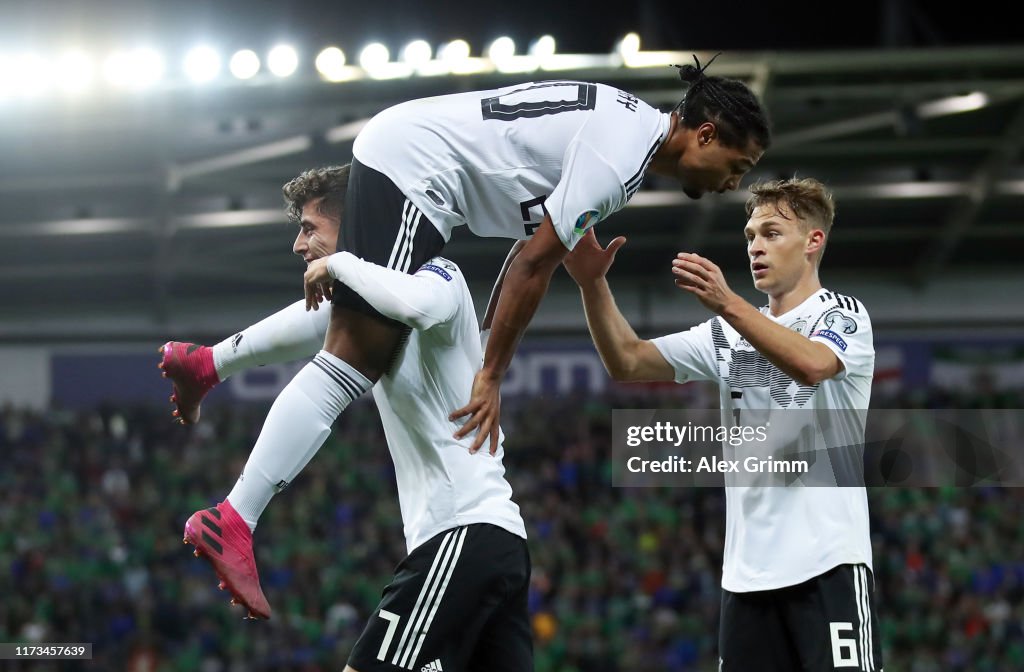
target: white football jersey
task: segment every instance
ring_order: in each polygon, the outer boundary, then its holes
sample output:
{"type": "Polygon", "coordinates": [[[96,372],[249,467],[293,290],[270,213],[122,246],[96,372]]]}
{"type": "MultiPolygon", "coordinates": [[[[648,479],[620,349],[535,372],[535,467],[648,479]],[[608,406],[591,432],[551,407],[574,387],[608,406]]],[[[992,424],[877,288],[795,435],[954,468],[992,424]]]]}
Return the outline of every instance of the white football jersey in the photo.
{"type": "MultiPolygon", "coordinates": [[[[775,317],[765,307],[760,311],[774,321],[829,347],[844,365],[842,373],[812,386],[798,384],[760,354],[720,316],[692,328],[651,341],[676,372],[676,381],[718,380],[720,388],[722,426],[768,426],[768,442],[760,446],[751,441],[739,449],[744,456],[761,449],[764,457],[773,453],[773,447],[787,446],[785,459],[806,459],[817,478],[785,477],[786,485],[760,486],[744,473],[745,485],[729,486],[738,479],[726,473],[727,520],[722,587],[733,592],[768,590],[798,584],[843,564],[872,564],[867,499],[864,487],[806,487],[806,483],[824,483],[830,479],[820,477],[823,470],[841,482],[850,482],[850,474],[839,470],[863,469],[862,453],[829,454],[825,447],[862,446],[874,367],[874,353],[871,323],[865,307],[855,299],[822,288],[788,313],[775,317]]],[[[727,442],[723,447],[726,460],[741,456],[727,442]]],[[[780,476],[774,473],[761,482],[779,483],[780,476]]]]}
{"type": "Polygon", "coordinates": [[[462,425],[448,420],[449,413],[470,398],[473,380],[482,363],[481,336],[472,297],[461,270],[451,261],[436,256],[411,275],[384,268],[342,252],[330,257],[331,275],[356,291],[381,313],[414,327],[396,362],[373,388],[395,470],[408,552],[442,531],[473,523],[490,523],[526,539],[526,530],[517,504],[512,501],[512,488],[504,476],[503,446],[491,457],[487,441],[477,454],[468,453],[474,434],[457,441],[452,436],[462,425]]]}
{"type": "Polygon", "coordinates": [[[666,137],[671,118],[626,92],[603,84],[569,81],[525,83],[499,89],[454,94],[411,101],[384,110],[371,119],[355,140],[353,154],[360,162],[388,176],[427,217],[447,241],[454,227],[465,224],[477,236],[522,239],[532,234],[548,212],[560,239],[570,250],[594,224],[624,207],[640,186],[649,162],[666,137]]]}

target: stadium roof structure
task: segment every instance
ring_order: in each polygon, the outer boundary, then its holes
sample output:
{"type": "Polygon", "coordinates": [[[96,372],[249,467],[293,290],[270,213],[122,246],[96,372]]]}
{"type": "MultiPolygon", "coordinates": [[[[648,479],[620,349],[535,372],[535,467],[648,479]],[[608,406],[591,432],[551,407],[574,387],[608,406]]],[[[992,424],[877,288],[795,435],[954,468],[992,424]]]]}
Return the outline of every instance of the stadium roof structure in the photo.
{"type": "MultiPolygon", "coordinates": [[[[156,334],[181,309],[216,311],[251,304],[273,308],[298,297],[302,263],[287,251],[296,232],[283,215],[280,186],[306,168],[350,161],[352,141],[367,118],[387,106],[413,98],[543,79],[580,79],[613,84],[667,111],[683,94],[673,68],[598,65],[548,71],[469,74],[328,82],[312,75],[193,88],[171,85],[143,92],[68,102],[29,101],[0,105],[0,323],[0,339],[38,332],[40,315],[105,315],[112,335],[120,320],[138,335],[156,334]]],[[[829,267],[888,279],[907,286],[924,287],[953,268],[963,273],[1019,269],[1024,240],[1024,47],[983,47],[879,51],[723,53],[713,65],[713,74],[744,79],[764,98],[774,121],[775,144],[745,182],[796,175],[820,178],[835,191],[839,211],[826,258],[829,267]]],[[[651,177],[625,210],[599,226],[602,240],[624,233],[631,240],[616,262],[616,277],[645,278],[680,250],[696,250],[732,271],[745,269],[743,192],[690,201],[670,183],[651,177]]],[[[510,243],[474,237],[462,230],[445,250],[472,277],[489,284],[510,243]]],[[[672,62],[689,62],[690,52],[679,52],[672,62]]]]}

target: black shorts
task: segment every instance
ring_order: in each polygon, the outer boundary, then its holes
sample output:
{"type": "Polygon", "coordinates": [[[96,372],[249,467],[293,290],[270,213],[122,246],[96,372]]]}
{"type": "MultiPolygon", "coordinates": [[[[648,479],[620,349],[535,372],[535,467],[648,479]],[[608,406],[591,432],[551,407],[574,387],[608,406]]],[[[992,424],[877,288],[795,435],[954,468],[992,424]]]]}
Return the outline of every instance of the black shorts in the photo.
{"type": "Polygon", "coordinates": [[[873,599],[873,579],[871,571],[864,565],[841,565],[820,576],[800,584],[775,590],[735,593],[723,590],[719,639],[720,671],[725,672],[787,672],[795,671],[808,672],[843,671],[881,672],[883,663],[873,599]]]}
{"type": "MultiPolygon", "coordinates": [[[[415,273],[425,262],[439,254],[445,245],[445,240],[429,220],[416,208],[387,176],[353,159],[351,167],[338,243],[338,251],[347,251],[369,262],[407,273],[415,273]]],[[[373,316],[390,323],[395,322],[382,316],[354,291],[336,280],[333,286],[333,304],[353,309],[364,314],[373,316]]]]}
{"type": "Polygon", "coordinates": [[[533,672],[533,652],[527,600],[530,574],[530,560],[525,540],[499,527],[488,524],[473,524],[442,532],[417,548],[398,565],[393,581],[384,589],[381,602],[352,650],[348,665],[359,672],[464,672],[533,672]]]}

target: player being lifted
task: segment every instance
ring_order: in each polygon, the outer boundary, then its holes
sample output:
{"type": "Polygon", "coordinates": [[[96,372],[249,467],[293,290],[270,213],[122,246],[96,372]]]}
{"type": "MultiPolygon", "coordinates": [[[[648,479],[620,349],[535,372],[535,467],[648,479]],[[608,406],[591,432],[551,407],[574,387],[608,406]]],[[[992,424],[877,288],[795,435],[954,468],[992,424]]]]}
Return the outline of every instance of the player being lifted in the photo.
{"type": "MultiPolygon", "coordinates": [[[[413,101],[385,110],[371,120],[356,139],[339,248],[365,260],[408,274],[438,254],[456,226],[467,225],[476,235],[530,239],[510,267],[496,311],[482,366],[473,383],[468,405],[450,414],[455,439],[470,436],[473,453],[488,439],[492,452],[497,446],[500,382],[523,332],[547,288],[553,270],[593,225],[625,206],[649,171],[675,179],[690,197],[735,189],[771,142],[766,116],[752,92],[741,82],[706,75],[701,67],[685,66],[679,74],[690,86],[678,108],[664,114],[616,88],[585,82],[543,82],[413,101]],[[461,427],[454,422],[468,415],[461,427]]],[[[252,517],[305,465],[323,442],[335,418],[390,368],[407,327],[384,316],[345,285],[335,284],[330,322],[323,350],[287,386],[275,401],[250,458],[274,467],[251,485],[252,517]]],[[[256,577],[253,551],[240,548],[235,564],[256,577]]],[[[193,405],[180,409],[183,420],[197,413],[193,405]]],[[[308,304],[316,304],[318,289],[309,286],[308,304]]],[[[188,395],[196,407],[201,394],[188,395]]],[[[178,392],[189,385],[181,378],[178,392]]]]}

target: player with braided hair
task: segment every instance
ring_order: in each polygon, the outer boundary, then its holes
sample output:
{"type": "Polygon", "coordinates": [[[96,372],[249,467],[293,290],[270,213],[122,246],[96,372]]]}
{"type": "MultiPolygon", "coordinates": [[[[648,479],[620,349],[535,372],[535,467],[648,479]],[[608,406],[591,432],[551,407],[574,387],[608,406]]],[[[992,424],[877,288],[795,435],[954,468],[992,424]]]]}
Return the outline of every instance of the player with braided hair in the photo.
{"type": "Polygon", "coordinates": [[[677,66],[680,79],[689,85],[686,94],[674,110],[680,115],[681,122],[686,128],[695,129],[707,122],[715,123],[720,141],[731,147],[740,147],[751,138],[765,150],[770,144],[769,122],[759,102],[750,89],[738,80],[706,75],[705,72],[718,55],[702,66],[695,55],[695,65],[677,66]]]}
{"type": "MultiPolygon", "coordinates": [[[[576,81],[538,82],[406,102],[383,111],[368,122],[355,141],[338,249],[370,263],[413,275],[438,256],[456,227],[465,225],[478,236],[528,239],[508,269],[480,370],[474,379],[468,404],[444,418],[456,440],[467,438],[473,454],[489,439],[492,455],[499,445],[499,386],[518,343],[546,290],[555,268],[595,224],[623,208],[641,186],[648,171],[677,181],[690,198],[735,189],[771,143],[766,116],[745,84],[683,69],[679,72],[694,91],[682,111],[663,112],[612,86],[576,81]]],[[[249,460],[267,466],[257,478],[240,479],[233,492],[253,506],[218,521],[218,528],[238,530],[231,562],[256,577],[250,530],[273,495],[286,487],[322,445],[335,419],[352,401],[390,373],[408,328],[385,316],[347,285],[333,281],[325,258],[310,262],[305,273],[306,308],[317,309],[322,299],[330,296],[333,304],[324,347],[276,398],[249,460]]]]}

